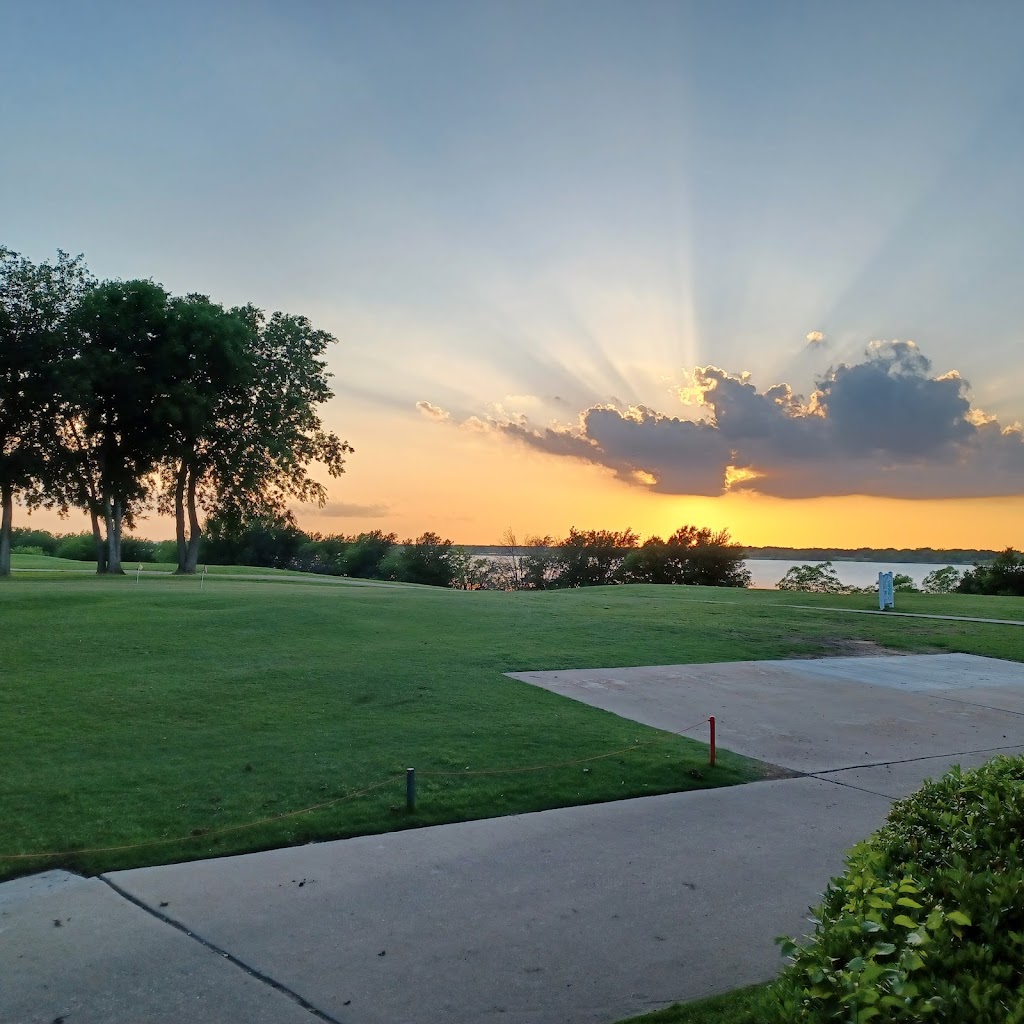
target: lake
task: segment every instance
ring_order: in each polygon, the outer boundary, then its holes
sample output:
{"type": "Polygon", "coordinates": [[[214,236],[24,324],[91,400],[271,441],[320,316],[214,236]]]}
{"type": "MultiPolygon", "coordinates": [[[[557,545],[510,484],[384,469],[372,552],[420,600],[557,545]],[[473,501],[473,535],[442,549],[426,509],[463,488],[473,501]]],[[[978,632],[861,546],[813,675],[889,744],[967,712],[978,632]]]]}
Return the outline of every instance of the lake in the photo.
{"type": "MultiPolygon", "coordinates": [[[[914,580],[916,586],[920,587],[923,578],[929,573],[950,563],[919,563],[851,561],[833,560],[833,567],[842,583],[849,586],[866,587],[877,583],[879,572],[891,572],[908,576],[914,580]]],[[[747,559],[745,564],[752,574],[751,587],[759,589],[775,589],[778,583],[790,568],[797,565],[820,563],[810,559],[801,560],[747,559]]],[[[507,561],[507,555],[485,555],[488,560],[496,563],[507,561]]],[[[955,564],[954,568],[961,572],[972,569],[972,565],[955,564]]]]}

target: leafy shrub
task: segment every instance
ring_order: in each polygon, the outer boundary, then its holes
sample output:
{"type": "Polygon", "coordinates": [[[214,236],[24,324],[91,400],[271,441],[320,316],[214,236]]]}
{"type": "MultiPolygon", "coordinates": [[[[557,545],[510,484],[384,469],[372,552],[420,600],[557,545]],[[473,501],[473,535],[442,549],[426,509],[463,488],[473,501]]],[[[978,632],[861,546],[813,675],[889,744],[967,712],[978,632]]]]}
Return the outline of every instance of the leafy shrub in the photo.
{"type": "Polygon", "coordinates": [[[17,545],[12,548],[12,554],[31,555],[44,555],[45,553],[42,547],[30,545],[17,545]]]}
{"type": "Polygon", "coordinates": [[[815,933],[804,947],[782,939],[783,951],[793,959],[774,986],[779,1021],[807,1024],[830,1022],[932,1022],[944,1024],[1024,1024],[1024,757],[1000,757],[971,772],[956,768],[893,807],[886,825],[848,854],[846,872],[830,884],[814,917],[815,933]]]}

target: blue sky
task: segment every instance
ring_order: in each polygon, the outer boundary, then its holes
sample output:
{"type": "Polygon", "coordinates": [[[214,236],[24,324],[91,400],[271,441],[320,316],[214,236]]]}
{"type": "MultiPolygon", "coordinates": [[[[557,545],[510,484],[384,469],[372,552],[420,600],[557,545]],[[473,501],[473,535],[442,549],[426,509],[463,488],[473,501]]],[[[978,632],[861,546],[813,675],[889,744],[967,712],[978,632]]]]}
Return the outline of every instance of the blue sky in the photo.
{"type": "MultiPolygon", "coordinates": [[[[472,416],[531,415],[538,425],[569,421],[596,403],[641,404],[674,415],[672,391],[697,364],[750,373],[763,390],[783,381],[807,394],[830,365],[857,362],[873,339],[914,339],[939,374],[954,368],[971,383],[971,402],[1006,425],[1024,418],[1023,293],[1018,278],[1024,252],[1020,42],[1024,11],[1019,4],[905,3],[434,2],[398,3],[0,3],[0,81],[4,144],[0,153],[0,242],[34,257],[81,250],[100,276],[152,276],[172,289],[305,313],[342,339],[334,358],[339,396],[327,414],[358,446],[361,434],[403,449],[425,428],[414,403],[427,400],[460,422],[472,416]],[[810,331],[824,332],[825,344],[807,346],[810,331]]],[[[363,502],[388,502],[399,484],[377,470],[370,493],[347,479],[363,502]]]]}

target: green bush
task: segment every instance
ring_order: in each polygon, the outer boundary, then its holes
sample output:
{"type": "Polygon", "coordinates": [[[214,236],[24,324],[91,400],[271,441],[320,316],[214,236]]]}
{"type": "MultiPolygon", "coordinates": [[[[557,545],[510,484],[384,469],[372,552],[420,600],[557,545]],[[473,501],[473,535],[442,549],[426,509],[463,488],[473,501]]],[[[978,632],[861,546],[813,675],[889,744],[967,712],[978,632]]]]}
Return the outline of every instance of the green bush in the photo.
{"type": "Polygon", "coordinates": [[[1000,757],[971,772],[956,768],[893,807],[886,825],[848,854],[846,872],[830,884],[814,917],[815,933],[804,947],[782,939],[783,950],[792,960],[774,986],[779,1021],[807,1024],[830,1022],[928,1022],[956,1024],[1024,1024],[1024,757],[1000,757]]]}
{"type": "Polygon", "coordinates": [[[12,554],[31,555],[41,556],[45,554],[43,548],[39,546],[20,544],[22,545],[17,545],[12,548],[12,554]]]}
{"type": "Polygon", "coordinates": [[[82,561],[88,561],[95,560],[96,554],[95,542],[92,533],[68,534],[61,538],[55,553],[58,558],[82,561]]]}

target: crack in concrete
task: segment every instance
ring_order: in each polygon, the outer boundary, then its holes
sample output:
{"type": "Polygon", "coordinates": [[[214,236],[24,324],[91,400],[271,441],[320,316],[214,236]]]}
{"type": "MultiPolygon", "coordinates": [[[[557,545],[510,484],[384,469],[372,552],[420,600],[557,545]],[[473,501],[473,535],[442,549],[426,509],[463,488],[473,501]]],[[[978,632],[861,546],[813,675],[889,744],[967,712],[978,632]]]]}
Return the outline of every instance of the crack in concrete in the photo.
{"type": "Polygon", "coordinates": [[[316,1018],[329,1024],[348,1024],[318,1008],[292,989],[263,973],[227,951],[189,929],[177,921],[153,908],[143,901],[135,897],[102,874],[97,877],[121,897],[162,922],[174,928],[242,970],[250,976],[289,998],[316,1018]]]}
{"type": "Polygon", "coordinates": [[[841,772],[869,768],[912,763],[920,761],[939,760],[973,754],[994,753],[1005,750],[1015,750],[1019,748],[1020,744],[1009,744],[993,748],[984,748],[902,759],[851,765],[830,769],[808,772],[807,775],[815,777],[841,772]]]}

